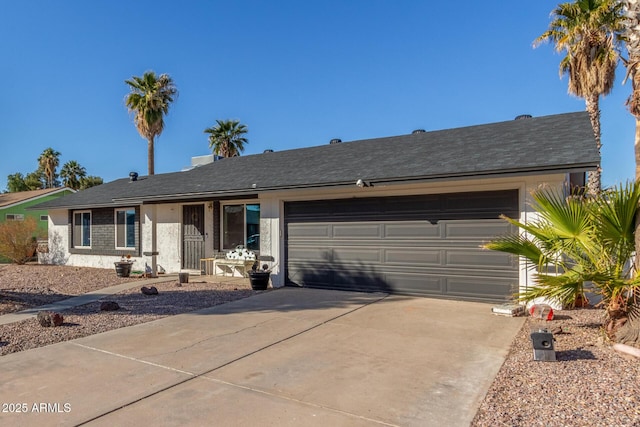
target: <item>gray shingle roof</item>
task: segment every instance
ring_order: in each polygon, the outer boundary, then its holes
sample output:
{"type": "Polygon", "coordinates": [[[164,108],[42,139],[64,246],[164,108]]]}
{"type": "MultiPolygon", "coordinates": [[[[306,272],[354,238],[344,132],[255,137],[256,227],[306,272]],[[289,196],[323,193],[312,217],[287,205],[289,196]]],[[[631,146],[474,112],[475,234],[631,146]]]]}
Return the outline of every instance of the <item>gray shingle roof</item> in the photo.
{"type": "Polygon", "coordinates": [[[525,174],[595,169],[600,160],[587,112],[578,112],[436,131],[326,145],[306,148],[228,158],[187,171],[142,177],[131,183],[128,178],[118,180],[51,201],[41,205],[47,208],[79,208],[93,206],[114,206],[147,201],[182,200],[229,195],[248,195],[276,189],[353,185],[357,179],[379,183],[465,177],[484,177],[518,173],[525,174]]]}

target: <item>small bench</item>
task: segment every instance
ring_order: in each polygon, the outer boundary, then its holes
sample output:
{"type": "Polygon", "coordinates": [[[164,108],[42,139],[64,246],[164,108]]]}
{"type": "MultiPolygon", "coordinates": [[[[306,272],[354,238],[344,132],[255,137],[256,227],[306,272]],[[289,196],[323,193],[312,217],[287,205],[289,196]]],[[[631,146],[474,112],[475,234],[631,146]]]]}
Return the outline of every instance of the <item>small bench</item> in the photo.
{"type": "Polygon", "coordinates": [[[213,269],[214,275],[218,275],[219,271],[223,276],[227,276],[228,272],[230,276],[234,276],[237,271],[243,277],[247,277],[247,273],[252,267],[256,260],[243,260],[221,259],[215,259],[213,269]]]}

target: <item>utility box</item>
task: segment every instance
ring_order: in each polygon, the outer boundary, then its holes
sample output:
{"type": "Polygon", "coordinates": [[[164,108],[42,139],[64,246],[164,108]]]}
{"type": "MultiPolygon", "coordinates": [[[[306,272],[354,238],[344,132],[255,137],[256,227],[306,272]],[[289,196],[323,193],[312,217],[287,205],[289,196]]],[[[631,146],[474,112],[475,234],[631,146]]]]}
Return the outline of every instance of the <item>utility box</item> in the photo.
{"type": "Polygon", "coordinates": [[[534,360],[539,361],[556,361],[556,354],[554,348],[554,339],[552,333],[545,329],[541,329],[537,331],[532,331],[530,335],[532,342],[534,354],[534,360]]]}

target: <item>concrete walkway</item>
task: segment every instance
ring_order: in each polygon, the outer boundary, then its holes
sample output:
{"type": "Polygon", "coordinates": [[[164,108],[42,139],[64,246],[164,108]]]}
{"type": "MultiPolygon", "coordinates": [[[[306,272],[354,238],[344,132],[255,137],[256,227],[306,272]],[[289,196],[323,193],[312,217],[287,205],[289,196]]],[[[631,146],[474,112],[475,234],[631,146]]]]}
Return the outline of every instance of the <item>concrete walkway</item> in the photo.
{"type": "Polygon", "coordinates": [[[244,426],[260,425],[271,426],[468,426],[505,357],[524,319],[493,316],[487,304],[310,289],[284,288],[196,312],[168,317],[152,322],[0,357],[0,400],[10,411],[0,412],[0,425],[183,426],[223,425],[244,426]]]}
{"type": "MultiPolygon", "coordinates": [[[[60,311],[97,301],[107,296],[116,294],[124,290],[146,286],[151,286],[157,283],[165,282],[173,280],[178,281],[178,274],[173,275],[163,275],[156,278],[141,280],[137,279],[124,283],[101,289],[84,294],[48,304],[31,308],[17,312],[0,315],[0,325],[12,323],[28,319],[37,316],[38,312],[47,310],[50,311],[60,311]]],[[[234,282],[246,281],[247,279],[236,277],[214,276],[192,276],[190,280],[202,280],[220,283],[231,281],[234,282]]]]}
{"type": "MultiPolygon", "coordinates": [[[[112,295],[131,288],[151,285],[155,283],[164,282],[175,278],[164,276],[162,277],[145,280],[135,280],[117,285],[101,289],[46,305],[39,306],[16,312],[3,315],[0,315],[0,325],[11,323],[28,319],[36,316],[39,311],[47,310],[54,311],[59,311],[97,301],[106,296],[112,295]]],[[[177,274],[175,277],[177,281],[177,274]]]]}

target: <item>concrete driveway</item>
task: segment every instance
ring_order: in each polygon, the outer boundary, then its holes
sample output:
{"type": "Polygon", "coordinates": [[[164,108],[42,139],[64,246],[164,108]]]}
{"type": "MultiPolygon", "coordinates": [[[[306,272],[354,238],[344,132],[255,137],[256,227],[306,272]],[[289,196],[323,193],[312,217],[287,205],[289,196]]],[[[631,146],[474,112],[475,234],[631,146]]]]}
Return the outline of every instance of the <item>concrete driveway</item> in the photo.
{"type": "Polygon", "coordinates": [[[489,304],[309,289],[283,288],[212,308],[50,346],[0,357],[0,425],[183,426],[225,425],[232,426],[361,426],[382,425],[415,426],[468,426],[507,353],[510,344],[524,320],[491,315],[489,304]]]}

